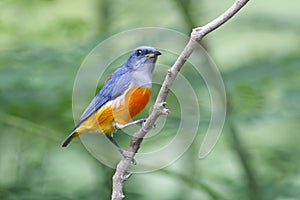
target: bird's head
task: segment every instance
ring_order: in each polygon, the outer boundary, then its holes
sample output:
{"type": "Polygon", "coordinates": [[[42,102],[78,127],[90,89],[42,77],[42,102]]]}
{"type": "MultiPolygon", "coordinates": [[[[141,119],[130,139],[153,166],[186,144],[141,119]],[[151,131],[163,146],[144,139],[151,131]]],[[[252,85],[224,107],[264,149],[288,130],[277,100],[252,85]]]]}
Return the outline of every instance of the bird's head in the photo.
{"type": "Polygon", "coordinates": [[[158,56],[161,55],[161,52],[152,47],[145,46],[141,46],[141,47],[136,48],[131,54],[126,63],[126,66],[133,70],[138,70],[142,68],[150,68],[151,72],[153,71],[154,65],[156,61],[158,56]]]}

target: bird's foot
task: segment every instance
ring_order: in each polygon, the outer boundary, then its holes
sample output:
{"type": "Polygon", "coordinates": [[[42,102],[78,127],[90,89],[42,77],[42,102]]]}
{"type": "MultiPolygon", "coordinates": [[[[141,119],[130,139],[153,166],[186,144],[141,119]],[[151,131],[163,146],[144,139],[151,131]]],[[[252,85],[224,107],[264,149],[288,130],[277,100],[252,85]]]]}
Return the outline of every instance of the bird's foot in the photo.
{"type": "Polygon", "coordinates": [[[152,129],[155,129],[157,125],[155,121],[153,125],[153,126],[147,129],[145,127],[145,123],[147,119],[146,117],[142,123],[142,131],[144,132],[148,132],[152,129]]]}

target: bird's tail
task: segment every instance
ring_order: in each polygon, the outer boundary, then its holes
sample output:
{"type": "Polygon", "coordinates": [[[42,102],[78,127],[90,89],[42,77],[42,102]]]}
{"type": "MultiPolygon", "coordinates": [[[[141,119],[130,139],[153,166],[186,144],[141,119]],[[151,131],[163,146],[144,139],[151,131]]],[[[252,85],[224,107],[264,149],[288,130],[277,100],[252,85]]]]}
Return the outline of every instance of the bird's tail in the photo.
{"type": "Polygon", "coordinates": [[[76,129],[74,129],[70,135],[66,138],[62,145],[62,147],[66,147],[71,141],[72,139],[79,136],[79,135],[76,129]]]}

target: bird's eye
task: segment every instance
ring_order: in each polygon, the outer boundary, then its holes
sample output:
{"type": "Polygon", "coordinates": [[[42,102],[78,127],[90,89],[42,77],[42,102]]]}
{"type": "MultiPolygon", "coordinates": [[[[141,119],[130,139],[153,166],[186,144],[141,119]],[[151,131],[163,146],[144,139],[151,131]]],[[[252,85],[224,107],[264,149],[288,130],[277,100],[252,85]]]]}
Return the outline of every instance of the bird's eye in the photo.
{"type": "Polygon", "coordinates": [[[141,50],[137,50],[136,53],[137,56],[140,56],[142,52],[141,50]]]}

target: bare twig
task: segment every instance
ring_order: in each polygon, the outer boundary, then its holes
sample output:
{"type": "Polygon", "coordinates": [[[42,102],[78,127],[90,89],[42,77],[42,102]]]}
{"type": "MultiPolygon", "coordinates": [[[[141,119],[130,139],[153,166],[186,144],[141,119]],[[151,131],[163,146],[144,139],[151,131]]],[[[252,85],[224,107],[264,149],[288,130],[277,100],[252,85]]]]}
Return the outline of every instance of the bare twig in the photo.
{"type": "MultiPolygon", "coordinates": [[[[221,15],[209,23],[204,26],[195,28],[192,32],[188,43],[183,50],[172,67],[169,69],[158,95],[152,112],[145,123],[144,127],[147,131],[152,127],[159,116],[168,114],[169,110],[165,108],[166,102],[166,98],[171,87],[173,82],[177,76],[183,65],[189,57],[197,45],[197,41],[199,41],[206,35],[222,25],[238,12],[249,0],[237,0],[232,6],[221,15]]],[[[147,132],[140,129],[133,136],[128,147],[127,152],[128,153],[127,157],[123,157],[117,166],[116,171],[113,177],[112,200],[121,200],[125,197],[123,193],[123,184],[129,177],[127,174],[127,170],[133,158],[138,150],[143,139],[147,132]]]]}

